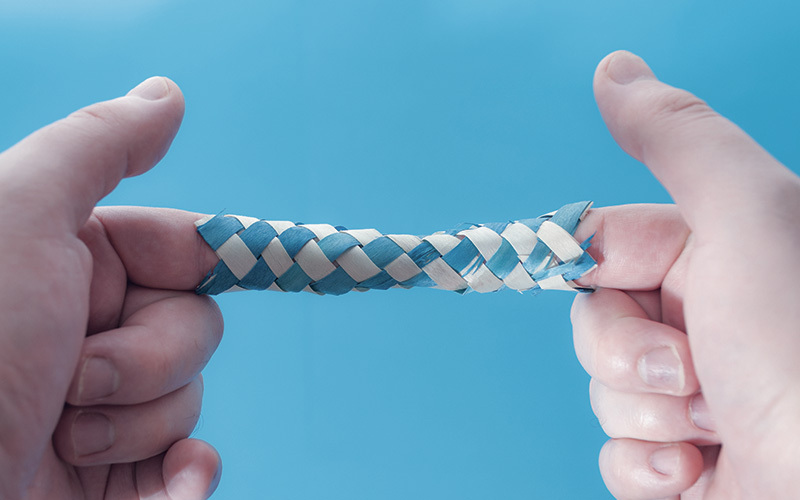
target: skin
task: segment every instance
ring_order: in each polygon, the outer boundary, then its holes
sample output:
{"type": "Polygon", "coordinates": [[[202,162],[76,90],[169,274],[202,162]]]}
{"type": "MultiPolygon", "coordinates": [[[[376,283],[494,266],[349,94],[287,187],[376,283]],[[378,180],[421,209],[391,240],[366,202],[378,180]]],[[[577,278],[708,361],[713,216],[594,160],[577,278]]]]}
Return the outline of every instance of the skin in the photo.
{"type": "Polygon", "coordinates": [[[61,499],[143,498],[172,500],[207,498],[215,488],[221,471],[220,457],[209,444],[187,438],[199,418],[203,382],[199,374],[220,341],[223,322],[214,301],[191,292],[216,259],[191,227],[197,214],[157,209],[123,208],[94,209],[94,205],[124,177],[146,172],[164,156],[182,120],[184,105],[180,89],[166,78],[151,78],[121,98],[90,106],[33,134],[0,155],[0,212],[7,216],[0,218],[0,277],[0,433],[0,498],[61,499]]]}
{"type": "MultiPolygon", "coordinates": [[[[614,138],[627,152],[647,165],[673,196],[678,206],[625,206],[593,210],[579,228],[579,239],[594,234],[592,251],[600,266],[580,284],[601,287],[595,294],[578,297],[572,311],[577,356],[592,377],[592,405],[610,439],[601,452],[600,467],[609,490],[620,499],[680,498],[684,499],[793,498],[800,487],[794,464],[800,463],[800,334],[800,290],[793,286],[800,276],[795,249],[800,247],[800,181],[745,134],[692,95],[659,82],[639,57],[620,51],[602,60],[595,75],[595,91],[600,110],[614,138]]],[[[185,499],[208,498],[218,484],[221,467],[219,456],[209,444],[187,438],[198,420],[202,390],[200,372],[221,339],[222,319],[213,301],[190,292],[217,260],[191,225],[200,215],[172,210],[123,207],[97,209],[93,206],[125,177],[147,172],[166,153],[183,116],[183,100],[178,87],[167,79],[153,77],[122,98],[91,106],[35,133],[0,155],[0,213],[13,215],[0,218],[0,277],[0,416],[0,499],[111,498],[185,499]]]]}
{"type": "Polygon", "coordinates": [[[622,149],[646,165],[671,194],[677,206],[624,206],[593,210],[578,230],[579,239],[597,233],[592,251],[599,261],[598,269],[583,279],[581,284],[601,287],[596,293],[576,298],[572,312],[576,353],[592,379],[590,388],[592,407],[610,438],[600,453],[600,468],[608,489],[619,499],[796,499],[800,484],[795,465],[800,463],[800,307],[800,292],[794,284],[800,279],[800,224],[800,180],[738,128],[691,94],[659,82],[641,59],[627,52],[615,52],[599,63],[594,82],[595,97],[607,126],[622,149]]]}

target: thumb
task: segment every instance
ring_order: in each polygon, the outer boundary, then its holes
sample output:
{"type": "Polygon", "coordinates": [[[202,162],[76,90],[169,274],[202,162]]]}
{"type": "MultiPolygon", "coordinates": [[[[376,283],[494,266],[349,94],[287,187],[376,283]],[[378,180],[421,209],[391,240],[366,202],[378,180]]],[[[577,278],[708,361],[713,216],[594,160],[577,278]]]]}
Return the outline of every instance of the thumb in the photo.
{"type": "Polygon", "coordinates": [[[137,175],[149,169],[161,159],[171,144],[183,117],[184,105],[182,94],[174,83],[164,77],[153,77],[143,82],[123,97],[89,106],[32,134],[10,149],[0,155],[0,198],[4,210],[24,218],[23,225],[28,231],[61,232],[66,228],[74,234],[83,225],[97,202],[111,191],[123,177],[137,175]]]}
{"type": "Polygon", "coordinates": [[[594,80],[594,90],[599,109],[613,137],[626,152],[646,164],[672,196],[692,229],[697,230],[704,226],[715,227],[723,220],[736,220],[732,212],[749,210],[777,197],[775,191],[791,179],[790,184],[797,185],[796,177],[763,149],[737,126],[712,110],[706,103],[690,93],[661,83],[642,59],[630,52],[618,51],[609,55],[598,65],[594,80]]]}

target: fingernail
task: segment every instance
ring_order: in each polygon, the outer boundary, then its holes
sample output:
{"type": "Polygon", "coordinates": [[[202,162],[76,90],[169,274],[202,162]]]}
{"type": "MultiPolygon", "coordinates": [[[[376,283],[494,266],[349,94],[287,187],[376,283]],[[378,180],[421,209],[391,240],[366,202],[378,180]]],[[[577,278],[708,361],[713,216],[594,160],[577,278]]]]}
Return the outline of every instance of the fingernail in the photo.
{"type": "Polygon", "coordinates": [[[678,469],[680,458],[680,452],[678,444],[671,444],[659,448],[651,454],[649,461],[651,468],[658,473],[666,476],[670,476],[676,473],[678,469]]]}
{"type": "Polygon", "coordinates": [[[93,412],[84,412],[78,414],[73,422],[72,433],[72,437],[74,450],[77,457],[81,457],[101,452],[108,449],[113,445],[115,438],[115,432],[114,427],[110,419],[101,413],[93,412]]]}
{"type": "Polygon", "coordinates": [[[606,68],[606,72],[610,79],[620,84],[625,85],[640,79],[657,79],[647,64],[639,57],[627,51],[619,51],[614,54],[609,61],[606,68]]]}
{"type": "Polygon", "coordinates": [[[115,367],[108,359],[99,357],[90,357],[85,362],[80,376],[78,390],[78,399],[82,402],[88,402],[109,396],[117,390],[120,382],[118,373],[115,367]]]}
{"type": "Polygon", "coordinates": [[[129,96],[135,96],[149,100],[157,100],[166,97],[169,93],[169,87],[165,78],[161,77],[151,77],[139,84],[128,93],[129,96]]]}
{"type": "Polygon", "coordinates": [[[699,393],[690,399],[689,408],[690,416],[695,426],[701,429],[713,432],[716,432],[716,428],[715,423],[712,417],[707,404],[702,393],[699,393]]]}
{"type": "Polygon", "coordinates": [[[654,388],[676,392],[682,390],[685,384],[685,380],[683,364],[678,354],[677,349],[673,346],[663,346],[654,349],[644,354],[638,361],[638,367],[639,375],[646,384],[654,388]]]}

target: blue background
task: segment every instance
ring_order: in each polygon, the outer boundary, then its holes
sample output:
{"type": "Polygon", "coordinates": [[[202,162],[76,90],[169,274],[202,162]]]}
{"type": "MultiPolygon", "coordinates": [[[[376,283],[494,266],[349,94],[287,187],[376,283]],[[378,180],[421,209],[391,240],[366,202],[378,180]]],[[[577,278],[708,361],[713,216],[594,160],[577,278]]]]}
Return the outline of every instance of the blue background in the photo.
{"type": "MultiPolygon", "coordinates": [[[[211,213],[223,211],[269,218],[377,228],[385,232],[424,234],[466,221],[487,222],[536,216],[572,201],[591,198],[597,205],[669,201],[668,195],[642,166],[617,149],[595,108],[590,84],[595,65],[610,51],[623,47],[643,55],[663,80],[690,89],[742,126],[785,164],[799,166],[798,135],[800,128],[798,7],[788,2],[618,1],[448,0],[406,1],[324,0],[198,1],[3,0],[0,4],[0,148],[5,149],[31,131],[92,102],[120,95],[148,76],[160,73],[176,80],[186,95],[187,109],[183,128],[163,164],[143,177],[125,181],[104,203],[166,206],[211,213]]],[[[508,292],[465,296],[434,290],[390,291],[332,297],[270,293],[232,294],[218,299],[226,318],[226,337],[206,370],[206,403],[196,435],[217,445],[225,464],[216,499],[545,499],[610,498],[597,471],[596,456],[605,438],[589,407],[586,377],[573,355],[568,314],[571,295],[555,292],[535,297],[508,292]]]]}

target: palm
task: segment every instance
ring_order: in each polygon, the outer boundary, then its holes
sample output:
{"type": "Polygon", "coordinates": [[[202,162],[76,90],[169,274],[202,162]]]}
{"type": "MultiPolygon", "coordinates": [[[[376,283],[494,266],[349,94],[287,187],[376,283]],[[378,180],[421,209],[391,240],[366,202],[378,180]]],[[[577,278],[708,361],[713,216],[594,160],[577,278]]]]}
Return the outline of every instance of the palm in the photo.
{"type": "MultiPolygon", "coordinates": [[[[787,463],[776,459],[787,444],[786,424],[796,423],[798,399],[785,397],[794,394],[800,381],[795,368],[797,356],[800,352],[800,338],[795,334],[797,321],[786,314],[800,304],[800,293],[781,285],[786,276],[800,276],[795,256],[784,247],[765,245],[779,230],[763,219],[760,224],[751,226],[739,223],[734,227],[716,227],[705,240],[697,239],[688,270],[686,297],[686,322],[696,370],[704,393],[714,416],[723,446],[718,462],[720,466],[708,492],[727,499],[742,486],[743,491],[762,494],[781,484],[787,463]],[[743,463],[760,463],[766,467],[741,467],[743,463]],[[723,284],[725,276],[735,276],[735,283],[723,284]],[[748,238],[727,238],[736,234],[749,234],[748,238]],[[779,297],[764,291],[781,290],[779,297]]],[[[783,226],[780,237],[800,240],[800,230],[791,236],[783,226]]],[[[771,202],[784,206],[783,200],[776,199],[771,202]]],[[[800,198],[800,185],[795,194],[800,198]]]]}

